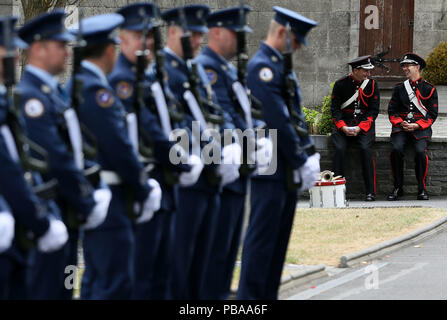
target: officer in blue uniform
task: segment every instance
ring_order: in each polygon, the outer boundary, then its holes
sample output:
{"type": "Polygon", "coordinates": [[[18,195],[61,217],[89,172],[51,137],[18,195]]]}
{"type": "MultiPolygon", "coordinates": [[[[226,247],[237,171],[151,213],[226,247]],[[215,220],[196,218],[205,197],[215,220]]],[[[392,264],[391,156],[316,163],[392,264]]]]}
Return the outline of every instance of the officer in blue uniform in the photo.
{"type": "MultiPolygon", "coordinates": [[[[9,103],[5,86],[1,83],[0,91],[0,203],[0,299],[28,299],[27,277],[28,263],[28,248],[22,244],[34,242],[40,252],[49,252],[60,249],[66,242],[68,238],[67,230],[62,221],[54,219],[50,214],[54,214],[57,208],[53,202],[38,198],[32,191],[19,164],[20,159],[24,164],[25,160],[20,158],[19,147],[15,143],[14,137],[19,128],[12,123],[11,114],[8,114],[9,103]]],[[[17,37],[14,26],[18,18],[12,17],[0,17],[0,59],[4,59],[5,53],[14,57],[9,50],[15,50],[16,47],[26,49],[27,45],[17,37]],[[6,28],[8,28],[7,34],[10,38],[8,40],[4,38],[6,28]]],[[[27,172],[27,177],[31,182],[33,176],[39,178],[37,173],[27,172]]],[[[0,66],[0,77],[3,83],[5,76],[0,66]]],[[[53,275],[38,274],[39,277],[47,279],[53,275]]],[[[12,80],[12,75],[8,75],[8,81],[12,80]]],[[[12,60],[7,62],[16,65],[12,60]]],[[[22,124],[20,117],[17,123],[22,124]]]]}
{"type": "MultiPolygon", "coordinates": [[[[135,225],[135,282],[132,299],[166,299],[168,287],[168,273],[172,259],[169,249],[171,234],[171,222],[175,211],[174,188],[181,173],[189,174],[192,166],[181,162],[177,165],[171,164],[169,154],[174,142],[169,140],[172,121],[169,117],[168,110],[164,110],[164,115],[159,115],[155,100],[152,96],[151,89],[155,79],[154,75],[146,69],[144,88],[145,103],[139,114],[140,122],[137,124],[142,132],[141,137],[152,150],[156,161],[155,166],[149,174],[160,183],[163,193],[161,207],[150,221],[135,225]],[[161,121],[163,116],[167,116],[168,123],[161,121]]],[[[120,31],[121,51],[113,70],[108,76],[111,87],[115,89],[117,95],[120,99],[128,113],[135,113],[134,106],[138,84],[136,83],[137,51],[142,50],[143,32],[147,32],[145,48],[154,53],[154,38],[152,32],[153,24],[158,15],[154,15],[155,10],[160,10],[152,3],[135,3],[119,9],[117,13],[121,14],[125,19],[120,31]],[[146,18],[147,24],[143,23],[146,18]]],[[[144,58],[147,64],[154,54],[152,54],[144,58]]],[[[163,99],[164,94],[160,92],[163,99]]]]}
{"type": "MultiPolygon", "coordinates": [[[[244,32],[253,32],[247,25],[241,25],[240,6],[216,11],[210,14],[207,19],[207,25],[210,30],[208,34],[208,45],[201,52],[196,59],[204,68],[209,80],[216,95],[220,106],[231,115],[231,119],[236,128],[244,132],[248,129],[252,129],[252,118],[248,119],[237,99],[232,86],[238,79],[237,69],[229,62],[237,53],[237,31],[242,28],[244,32]]],[[[244,214],[248,177],[242,175],[236,181],[223,187],[220,211],[218,215],[218,222],[208,269],[206,271],[206,276],[203,291],[203,298],[208,299],[227,299],[229,295],[234,266],[238,251],[244,214]]],[[[243,8],[244,22],[246,16],[251,9],[248,5],[243,8]]]]}
{"type": "MultiPolygon", "coordinates": [[[[160,206],[161,196],[161,189],[156,181],[148,178],[143,165],[138,158],[126,131],[125,109],[106,77],[113,69],[116,58],[115,46],[119,41],[112,32],[123,23],[124,19],[121,15],[114,13],[94,16],[81,20],[83,36],[86,43],[83,53],[82,70],[78,76],[83,84],[82,96],[84,100],[79,109],[80,120],[88,129],[94,137],[98,146],[97,160],[102,169],[101,176],[102,181],[108,184],[112,192],[112,199],[105,222],[96,229],[84,232],[84,255],[86,269],[82,280],[81,299],[127,299],[131,298],[134,275],[133,263],[135,246],[132,228],[132,221],[140,222],[149,221],[160,206]]],[[[66,86],[71,87],[73,79],[66,86]]]]}
{"type": "MultiPolygon", "coordinates": [[[[171,299],[200,299],[204,297],[200,291],[203,286],[206,272],[211,251],[211,246],[214,236],[218,216],[221,185],[234,181],[239,175],[238,170],[239,164],[232,165],[231,157],[241,159],[237,154],[237,146],[231,142],[226,149],[222,150],[222,154],[228,153],[227,165],[215,164],[206,165],[197,183],[188,187],[180,186],[178,193],[178,211],[175,217],[174,224],[173,254],[175,259],[171,276],[171,299]]],[[[201,149],[197,151],[199,137],[194,136],[193,121],[199,121],[202,130],[209,125],[204,118],[211,115],[215,109],[210,108],[204,104],[202,111],[194,107],[194,99],[189,95],[191,86],[188,80],[188,73],[193,66],[197,66],[197,76],[200,80],[198,93],[202,98],[215,103],[216,99],[209,84],[202,66],[185,55],[181,43],[181,37],[185,35],[184,31],[191,34],[189,40],[192,50],[192,56],[196,55],[200,46],[203,36],[207,31],[205,20],[210,10],[207,5],[189,5],[182,8],[174,8],[163,12],[162,17],[168,23],[167,38],[167,46],[164,48],[169,87],[172,91],[176,99],[184,105],[186,112],[183,128],[195,142],[190,150],[195,155],[200,154],[201,149]]],[[[228,114],[222,111],[220,115],[222,120],[218,130],[234,128],[228,114]]]]}
{"type": "Polygon", "coordinates": [[[273,175],[261,175],[251,178],[251,215],[243,245],[241,274],[237,299],[276,299],[297,201],[298,193],[309,188],[314,184],[319,172],[319,153],[312,155],[312,141],[308,135],[299,135],[292,125],[304,125],[300,123],[292,123],[291,114],[284,98],[285,76],[292,77],[295,86],[290,108],[301,115],[301,98],[295,72],[285,73],[283,52],[292,50],[296,51],[302,44],[306,44],[305,37],[309,30],[316,26],[315,22],[290,10],[278,7],[273,7],[276,13],[271,23],[267,37],[248,64],[247,84],[252,93],[262,104],[264,119],[269,129],[277,129],[277,169],[273,175]],[[286,182],[293,178],[293,183],[286,182]]]}
{"type": "MultiPolygon", "coordinates": [[[[64,18],[66,14],[63,10],[58,9],[41,15],[30,20],[19,30],[19,36],[29,45],[28,54],[28,62],[18,87],[20,94],[20,106],[24,115],[28,134],[33,140],[44,148],[48,154],[50,168],[50,172],[43,177],[45,181],[54,178],[58,180],[58,202],[64,221],[68,221],[70,210],[82,225],[99,216],[105,217],[106,211],[103,207],[105,203],[100,199],[95,199],[92,186],[83,175],[82,156],[76,145],[80,144],[80,135],[76,136],[74,126],[79,129],[79,125],[67,103],[67,95],[58,82],[56,76],[65,70],[68,55],[67,44],[74,37],[64,29],[64,18]]],[[[54,274],[58,274],[60,278],[57,283],[45,281],[32,275],[31,292],[33,297],[40,299],[48,298],[67,299],[72,299],[72,291],[64,288],[65,272],[66,265],[77,265],[77,252],[78,230],[74,229],[71,233],[70,240],[64,249],[54,253],[42,255],[38,253],[33,257],[35,266],[32,270],[40,275],[40,268],[45,269],[45,274],[53,277],[53,273],[47,270],[54,270],[54,274]]]]}

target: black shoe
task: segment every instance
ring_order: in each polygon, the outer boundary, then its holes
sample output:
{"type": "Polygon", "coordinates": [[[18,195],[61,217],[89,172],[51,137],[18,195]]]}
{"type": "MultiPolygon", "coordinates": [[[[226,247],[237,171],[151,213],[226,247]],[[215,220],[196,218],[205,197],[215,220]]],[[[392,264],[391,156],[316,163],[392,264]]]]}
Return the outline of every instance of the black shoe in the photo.
{"type": "Polygon", "coordinates": [[[389,201],[393,201],[398,200],[399,197],[403,196],[403,189],[401,188],[395,188],[392,193],[388,195],[387,200],[389,201]]]}
{"type": "Polygon", "coordinates": [[[422,191],[418,193],[417,200],[429,200],[429,197],[425,190],[422,190],[422,191]]]}
{"type": "Polygon", "coordinates": [[[365,201],[375,201],[375,195],[371,193],[369,194],[367,194],[365,198],[365,201]]]}

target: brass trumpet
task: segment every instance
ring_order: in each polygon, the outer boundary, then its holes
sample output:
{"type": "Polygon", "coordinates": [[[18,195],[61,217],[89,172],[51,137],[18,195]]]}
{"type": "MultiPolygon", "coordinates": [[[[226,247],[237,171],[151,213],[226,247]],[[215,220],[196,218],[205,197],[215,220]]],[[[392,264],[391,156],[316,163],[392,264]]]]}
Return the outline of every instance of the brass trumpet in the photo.
{"type": "Polygon", "coordinates": [[[320,180],[323,182],[328,182],[337,180],[342,177],[341,175],[337,176],[334,177],[334,172],[327,170],[323,170],[325,171],[320,172],[320,180]]]}

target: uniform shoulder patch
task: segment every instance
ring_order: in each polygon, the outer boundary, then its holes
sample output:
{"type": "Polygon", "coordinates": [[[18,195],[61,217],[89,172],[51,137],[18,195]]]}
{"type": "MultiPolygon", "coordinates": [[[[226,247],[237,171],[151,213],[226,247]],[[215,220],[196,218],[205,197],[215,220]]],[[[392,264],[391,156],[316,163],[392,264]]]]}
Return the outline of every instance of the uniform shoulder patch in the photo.
{"type": "Polygon", "coordinates": [[[270,82],[274,77],[274,74],[271,68],[267,67],[263,67],[260,71],[259,73],[259,77],[262,81],[266,82],[270,82]]]}
{"type": "Polygon", "coordinates": [[[209,69],[205,69],[205,72],[209,81],[210,84],[212,85],[216,83],[218,78],[217,72],[215,70],[208,68],[209,69]]]}
{"type": "Polygon", "coordinates": [[[132,96],[133,92],[133,87],[129,82],[125,81],[120,81],[116,86],[116,92],[117,96],[121,99],[127,99],[132,96]]]}
{"type": "Polygon", "coordinates": [[[99,89],[96,93],[96,101],[99,106],[105,108],[112,106],[114,103],[114,99],[113,95],[109,90],[105,89],[99,89]]]}
{"type": "Polygon", "coordinates": [[[24,106],[24,112],[27,117],[32,118],[37,118],[41,117],[44,113],[45,112],[45,108],[43,104],[39,99],[35,98],[30,98],[32,99],[27,100],[24,106]]]}

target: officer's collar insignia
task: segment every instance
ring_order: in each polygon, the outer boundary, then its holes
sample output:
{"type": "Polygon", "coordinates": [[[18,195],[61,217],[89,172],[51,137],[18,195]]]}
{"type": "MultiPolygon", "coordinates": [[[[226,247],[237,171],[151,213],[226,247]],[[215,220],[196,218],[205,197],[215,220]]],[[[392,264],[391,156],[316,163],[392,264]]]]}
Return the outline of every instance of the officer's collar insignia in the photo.
{"type": "Polygon", "coordinates": [[[43,84],[41,87],[42,92],[46,93],[44,94],[49,94],[51,92],[51,88],[47,85],[43,84]]]}
{"type": "Polygon", "coordinates": [[[125,81],[120,81],[116,86],[116,92],[117,96],[121,99],[126,99],[130,97],[132,95],[133,91],[133,87],[129,82],[125,81]]]}
{"type": "Polygon", "coordinates": [[[105,89],[101,89],[96,92],[96,101],[100,107],[106,108],[112,106],[114,103],[114,98],[110,91],[109,91],[105,89]]]}
{"type": "Polygon", "coordinates": [[[222,64],[221,67],[225,72],[226,70],[227,72],[228,68],[227,66],[222,64]]]}
{"type": "Polygon", "coordinates": [[[265,67],[260,70],[259,75],[260,79],[265,82],[268,82],[272,80],[274,76],[273,72],[270,68],[266,67],[265,67]]]}
{"type": "Polygon", "coordinates": [[[41,101],[35,98],[32,98],[27,101],[24,106],[24,111],[25,115],[31,118],[38,118],[42,116],[45,110],[44,106],[41,101]]]}
{"type": "Polygon", "coordinates": [[[272,61],[276,63],[277,61],[278,63],[278,57],[274,55],[272,55],[271,58],[272,61]]]}
{"type": "Polygon", "coordinates": [[[171,63],[172,67],[177,68],[179,64],[176,60],[172,60],[171,63]]]}
{"type": "Polygon", "coordinates": [[[212,85],[215,84],[218,78],[217,72],[212,69],[206,69],[205,71],[210,84],[212,85]]]}

